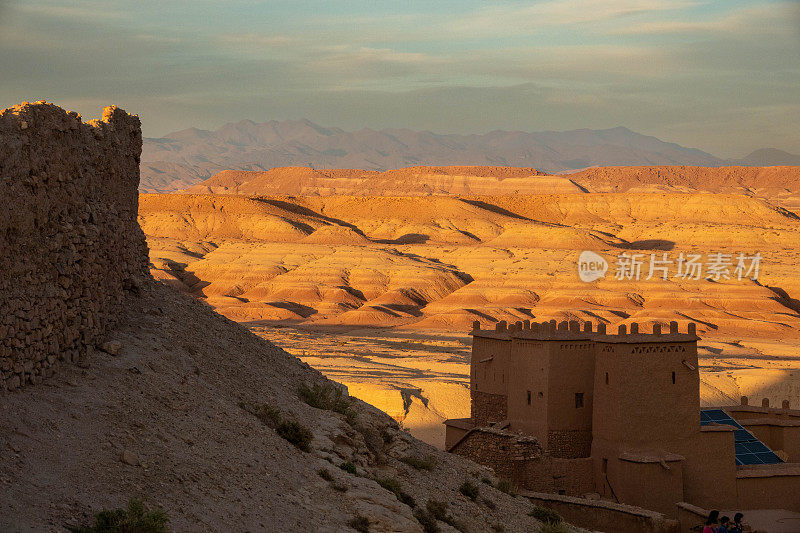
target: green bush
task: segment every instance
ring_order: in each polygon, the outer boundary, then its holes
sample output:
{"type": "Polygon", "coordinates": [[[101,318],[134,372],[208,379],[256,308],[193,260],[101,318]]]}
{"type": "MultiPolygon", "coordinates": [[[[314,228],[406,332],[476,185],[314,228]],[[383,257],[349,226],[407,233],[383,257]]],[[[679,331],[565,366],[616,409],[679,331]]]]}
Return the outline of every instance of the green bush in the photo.
{"type": "Polygon", "coordinates": [[[278,435],[288,441],[303,452],[310,452],[310,444],[313,439],[313,435],[310,430],[295,420],[284,420],[279,423],[276,429],[278,435]]]}
{"type": "Polygon", "coordinates": [[[543,523],[549,525],[557,525],[562,523],[562,517],[555,511],[545,507],[536,506],[529,512],[529,516],[531,516],[543,523]]]}
{"type": "Polygon", "coordinates": [[[498,523],[491,525],[492,530],[498,533],[503,533],[505,530],[504,526],[502,524],[498,523]]]}
{"type": "Polygon", "coordinates": [[[323,479],[330,482],[334,479],[330,472],[326,469],[322,468],[318,471],[318,475],[323,479]]]}
{"type": "Polygon", "coordinates": [[[466,481],[459,487],[459,491],[465,496],[474,501],[478,498],[479,494],[479,490],[477,486],[468,481],[466,481]]]}
{"type": "Polygon", "coordinates": [[[68,530],[74,533],[169,533],[167,525],[169,520],[164,512],[159,509],[149,511],[141,501],[136,499],[131,499],[126,509],[105,510],[95,515],[95,524],[91,526],[85,526],[75,527],[67,526],[68,530]]]}
{"type": "Polygon", "coordinates": [[[348,526],[357,531],[361,533],[369,533],[369,526],[370,524],[368,518],[358,515],[352,519],[348,522],[348,526]]]}
{"type": "Polygon", "coordinates": [[[300,399],[311,406],[320,409],[332,411],[345,415],[349,423],[353,423],[356,418],[356,413],[352,410],[351,405],[352,399],[344,394],[342,389],[330,383],[321,384],[315,383],[310,387],[306,384],[301,385],[298,391],[300,399]]]}
{"type": "Polygon", "coordinates": [[[407,456],[400,458],[400,462],[401,461],[418,470],[423,470],[432,471],[437,463],[437,458],[433,455],[429,455],[422,458],[414,456],[407,456]]]}
{"type": "Polygon", "coordinates": [[[343,471],[347,472],[353,475],[357,475],[357,470],[355,465],[351,462],[348,461],[341,464],[340,467],[343,471]]]}
{"type": "Polygon", "coordinates": [[[416,504],[413,498],[402,490],[402,484],[395,478],[376,478],[375,481],[383,488],[395,494],[398,500],[412,508],[416,507],[416,504]]]}

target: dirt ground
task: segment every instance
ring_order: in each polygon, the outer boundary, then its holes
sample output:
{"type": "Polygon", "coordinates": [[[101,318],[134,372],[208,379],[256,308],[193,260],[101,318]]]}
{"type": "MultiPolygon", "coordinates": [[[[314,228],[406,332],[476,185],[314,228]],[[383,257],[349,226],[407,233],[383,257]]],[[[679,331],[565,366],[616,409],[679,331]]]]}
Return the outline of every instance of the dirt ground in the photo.
{"type": "MultiPolygon", "coordinates": [[[[314,369],[235,323],[214,313],[209,307],[158,283],[149,283],[127,298],[121,324],[107,336],[123,345],[116,357],[96,350],[87,369],[65,364],[43,384],[0,394],[0,531],[63,531],[63,525],[85,523],[100,509],[123,507],[130,497],[141,497],[148,505],[163,507],[176,531],[346,531],[348,522],[359,515],[368,519],[371,531],[422,531],[410,508],[372,478],[394,478],[421,508],[429,499],[448,502],[450,513],[465,531],[486,531],[501,524],[508,531],[528,531],[537,525],[527,514],[532,504],[503,493],[480,481],[491,474],[473,463],[438,451],[403,432],[394,420],[370,406],[355,400],[356,423],[333,411],[314,408],[299,400],[297,391],[301,384],[327,381],[314,369]],[[283,418],[296,420],[313,432],[310,452],[300,451],[240,405],[265,403],[279,410],[283,418]],[[409,456],[436,458],[433,471],[417,470],[398,459],[409,456]],[[466,480],[481,488],[477,501],[468,500],[457,489],[466,480]],[[358,476],[338,468],[345,460],[354,463],[358,476]],[[319,476],[320,469],[328,470],[330,481],[319,476]]],[[[454,531],[450,526],[440,522],[441,531],[454,531]]]]}

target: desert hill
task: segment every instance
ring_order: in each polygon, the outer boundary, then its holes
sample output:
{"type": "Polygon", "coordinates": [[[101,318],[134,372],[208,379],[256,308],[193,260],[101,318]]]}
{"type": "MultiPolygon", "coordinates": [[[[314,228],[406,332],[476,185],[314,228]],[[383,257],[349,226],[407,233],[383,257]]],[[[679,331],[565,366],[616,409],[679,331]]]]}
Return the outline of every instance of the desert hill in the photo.
{"type": "Polygon", "coordinates": [[[800,237],[800,220],[795,213],[763,197],[747,194],[695,192],[687,179],[684,192],[588,192],[557,194],[498,195],[356,196],[140,195],[139,221],[148,238],[153,275],[181,291],[202,299],[226,316],[243,323],[348,387],[359,397],[383,409],[425,441],[442,446],[442,419],[465,416],[469,400],[468,382],[469,338],[466,334],[475,319],[490,328],[497,320],[575,320],[607,323],[611,328],[636,321],[648,328],[654,323],[695,321],[704,342],[700,353],[704,371],[703,402],[734,402],[741,394],[800,403],[792,358],[800,339],[800,281],[795,264],[800,237]],[[651,254],[676,261],[680,254],[700,254],[704,261],[712,254],[762,254],[759,280],[715,279],[676,280],[674,262],[669,279],[646,279],[651,254]],[[610,265],[606,278],[588,285],[577,280],[577,257],[585,249],[602,254],[610,265]],[[615,280],[616,259],[621,253],[638,254],[643,263],[640,280],[615,280]]]}
{"type": "Polygon", "coordinates": [[[706,332],[714,335],[722,325],[729,334],[755,328],[776,333],[785,327],[791,335],[798,317],[780,291],[797,295],[799,280],[789,271],[791,254],[800,241],[800,225],[795,215],[762,199],[742,195],[651,193],[555,195],[443,197],[244,197],[177,195],[141,195],[139,221],[149,239],[155,274],[205,298],[226,315],[241,320],[297,320],[322,324],[399,325],[457,330],[468,327],[473,319],[516,320],[532,315],[542,318],[592,318],[615,322],[621,316],[663,320],[692,318],[710,324],[706,332]],[[701,249],[729,251],[758,250],[771,267],[762,269],[760,282],[630,282],[608,279],[597,284],[574,286],[575,257],[584,249],[598,250],[611,256],[633,251],[648,257],[653,252],[677,254],[701,249]],[[660,311],[671,298],[675,312],[660,311]],[[583,295],[573,301],[566,296],[577,291],[583,295]],[[717,293],[715,304],[708,298],[717,293]]]}
{"type": "Polygon", "coordinates": [[[766,198],[783,207],[794,209],[800,208],[800,166],[766,167],[695,167],[687,166],[597,167],[570,174],[547,175],[531,167],[452,167],[411,167],[380,172],[376,171],[349,169],[316,170],[306,167],[282,167],[263,172],[225,170],[183,192],[192,194],[325,196],[336,195],[381,196],[467,195],[533,195],[592,192],[627,192],[638,193],[661,192],[709,192],[736,193],[766,198]]]}
{"type": "Polygon", "coordinates": [[[609,191],[624,192],[636,187],[650,185],[668,188],[687,188],[701,191],[720,192],[743,189],[761,196],[777,191],[800,191],[800,166],[781,166],[759,167],[733,166],[715,168],[688,166],[634,166],[630,167],[600,167],[587,169],[566,176],[592,191],[603,192],[609,191]]]}
{"type": "Polygon", "coordinates": [[[443,501],[463,531],[485,531],[500,523],[509,531],[529,531],[537,522],[527,514],[532,504],[496,490],[480,480],[491,475],[486,469],[417,441],[398,428],[396,421],[357,399],[349,416],[309,406],[297,397],[300,386],[327,383],[320,374],[281,349],[216,314],[202,304],[149,281],[125,299],[121,324],[107,336],[123,346],[117,356],[98,351],[85,367],[65,366],[44,384],[0,396],[0,424],[6,444],[0,467],[4,498],[0,498],[0,530],[62,531],[63,524],[79,525],[101,509],[123,507],[132,496],[164,509],[176,531],[353,531],[348,525],[361,516],[371,531],[423,531],[412,510],[411,498],[420,509],[430,500],[443,501]],[[295,421],[312,432],[309,451],[299,450],[253,413],[260,406],[279,411],[282,419],[295,421]],[[480,497],[473,502],[457,490],[467,480],[479,487],[480,497]],[[416,469],[402,461],[410,456],[430,462],[432,470],[416,469]],[[395,480],[406,503],[374,480],[395,480]],[[342,463],[352,463],[352,474],[339,468],[342,463]]]}
{"type": "Polygon", "coordinates": [[[746,166],[796,166],[800,165],[800,155],[791,154],[785,151],[773,148],[762,148],[754,151],[738,161],[732,161],[731,164],[746,166]]]}
{"type": "Polygon", "coordinates": [[[226,170],[182,192],[196,194],[273,195],[277,194],[311,196],[346,195],[375,196],[398,196],[497,194],[532,194],[582,192],[581,188],[567,178],[547,175],[533,168],[504,167],[451,166],[447,167],[412,167],[381,172],[352,169],[315,170],[307,167],[280,167],[264,172],[226,170]]]}
{"type": "Polygon", "coordinates": [[[192,128],[143,141],[141,192],[172,192],[190,187],[224,170],[266,171],[276,167],[291,166],[313,167],[318,169],[355,168],[382,170],[421,165],[492,165],[533,167],[548,173],[575,170],[597,165],[723,165],[724,161],[707,153],[636,133],[622,127],[600,130],[547,131],[543,132],[494,131],[483,134],[462,135],[412,131],[407,129],[363,130],[350,132],[337,128],[322,127],[307,120],[257,123],[244,120],[224,125],[213,132],[192,128]]]}

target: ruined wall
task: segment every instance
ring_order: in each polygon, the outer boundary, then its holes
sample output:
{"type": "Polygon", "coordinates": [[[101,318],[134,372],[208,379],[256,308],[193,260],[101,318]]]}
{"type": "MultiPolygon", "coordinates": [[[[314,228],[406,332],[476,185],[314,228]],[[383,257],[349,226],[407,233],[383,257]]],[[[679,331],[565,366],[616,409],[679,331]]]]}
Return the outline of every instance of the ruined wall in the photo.
{"type": "Polygon", "coordinates": [[[34,383],[51,374],[58,360],[82,362],[115,319],[125,290],[147,275],[147,251],[144,236],[137,223],[139,164],[142,142],[139,118],[114,107],[105,107],[102,120],[83,123],[78,115],[48,103],[22,104],[0,112],[0,244],[0,387],[14,389],[27,383],[34,383]]]}
{"type": "Polygon", "coordinates": [[[475,462],[492,468],[498,477],[509,479],[519,486],[525,486],[525,464],[531,461],[538,460],[542,454],[541,447],[536,439],[489,428],[483,428],[474,430],[449,451],[470,459],[475,462]]]}

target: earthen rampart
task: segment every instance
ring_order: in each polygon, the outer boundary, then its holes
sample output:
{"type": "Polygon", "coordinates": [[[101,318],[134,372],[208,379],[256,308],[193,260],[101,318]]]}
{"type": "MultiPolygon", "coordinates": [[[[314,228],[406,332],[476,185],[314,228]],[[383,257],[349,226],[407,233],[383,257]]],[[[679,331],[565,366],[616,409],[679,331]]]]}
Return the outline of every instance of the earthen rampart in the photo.
{"type": "Polygon", "coordinates": [[[115,107],[105,107],[102,119],[84,123],[77,113],[66,111],[54,105],[40,102],[33,104],[26,103],[0,111],[0,227],[0,388],[14,389],[27,383],[36,383],[52,373],[57,361],[83,362],[117,318],[125,289],[133,287],[149,274],[145,238],[137,222],[139,163],[142,143],[140,120],[115,107]]]}

